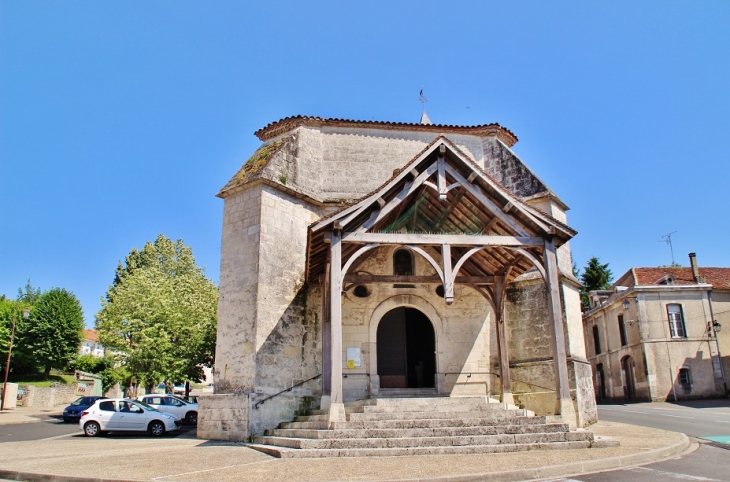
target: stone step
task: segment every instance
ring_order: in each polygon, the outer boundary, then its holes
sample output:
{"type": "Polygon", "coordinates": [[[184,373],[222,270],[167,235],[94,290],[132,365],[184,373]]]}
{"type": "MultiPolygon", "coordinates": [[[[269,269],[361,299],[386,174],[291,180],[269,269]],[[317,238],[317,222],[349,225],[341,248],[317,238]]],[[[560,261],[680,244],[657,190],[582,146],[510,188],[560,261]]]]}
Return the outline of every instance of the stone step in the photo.
{"type": "MultiPolygon", "coordinates": [[[[523,425],[546,424],[546,417],[542,416],[528,417],[518,417],[514,416],[499,418],[482,416],[457,419],[442,418],[436,419],[415,419],[375,420],[358,420],[334,423],[332,429],[392,429],[458,427],[489,426],[498,425],[523,425]]],[[[323,421],[305,422],[294,422],[280,423],[280,429],[318,429],[322,430],[329,429],[328,423],[323,421]]]]}
{"type": "Polygon", "coordinates": [[[362,457],[385,456],[434,455],[463,454],[475,454],[498,453],[540,450],[556,450],[590,448],[592,443],[586,440],[563,442],[515,444],[449,446],[425,447],[375,448],[349,449],[296,449],[260,444],[249,444],[250,448],[281,458],[307,458],[330,457],[362,457]]]}
{"type": "Polygon", "coordinates": [[[558,432],[557,433],[513,434],[441,437],[410,437],[386,438],[317,439],[280,437],[255,437],[255,443],[269,445],[300,449],[338,449],[428,447],[479,445],[527,444],[534,443],[550,443],[592,440],[592,434],[585,432],[558,432]]]}
{"type": "Polygon", "coordinates": [[[579,441],[591,441],[593,437],[591,432],[556,432],[550,433],[513,434],[462,436],[430,437],[365,438],[325,439],[296,438],[271,436],[255,437],[254,442],[263,445],[269,445],[300,449],[344,449],[377,448],[437,447],[450,446],[524,444],[568,442],[579,441]]]}
{"type": "Polygon", "coordinates": [[[555,423],[552,424],[514,425],[492,426],[457,427],[447,427],[400,429],[341,429],[337,430],[315,429],[279,429],[267,430],[266,435],[269,436],[320,439],[353,438],[385,438],[408,437],[432,437],[489,435],[535,433],[567,432],[569,429],[568,424],[555,423]]]}
{"type": "Polygon", "coordinates": [[[429,406],[418,405],[398,407],[392,406],[372,405],[368,405],[356,410],[346,410],[346,413],[383,413],[398,412],[405,413],[426,411],[437,412],[457,412],[480,411],[486,411],[490,412],[499,411],[506,411],[523,410],[518,408],[508,408],[507,405],[499,403],[490,404],[486,403],[472,404],[440,404],[429,406]]]}
{"type": "Polygon", "coordinates": [[[382,420],[353,420],[346,422],[334,422],[332,429],[379,428],[424,428],[447,427],[482,426],[512,424],[533,424],[546,423],[545,417],[513,417],[497,420],[493,417],[468,417],[459,419],[446,418],[432,419],[404,419],[382,420]]]}
{"type": "Polygon", "coordinates": [[[360,406],[367,405],[371,406],[375,405],[384,406],[401,406],[424,405],[441,405],[456,404],[460,405],[472,403],[501,403],[494,399],[484,396],[449,397],[445,396],[433,396],[431,397],[414,397],[412,398],[404,397],[382,398],[368,399],[345,403],[345,407],[360,406]]]}
{"type": "MultiPolygon", "coordinates": [[[[369,420],[375,421],[396,420],[443,419],[489,418],[496,421],[510,417],[521,416],[528,416],[523,410],[513,411],[500,410],[468,411],[443,411],[431,410],[433,411],[384,412],[351,413],[347,415],[348,420],[352,421],[369,420]]],[[[296,420],[299,421],[320,421],[318,420],[296,420]]],[[[327,417],[325,416],[315,416],[318,417],[327,417]]]]}

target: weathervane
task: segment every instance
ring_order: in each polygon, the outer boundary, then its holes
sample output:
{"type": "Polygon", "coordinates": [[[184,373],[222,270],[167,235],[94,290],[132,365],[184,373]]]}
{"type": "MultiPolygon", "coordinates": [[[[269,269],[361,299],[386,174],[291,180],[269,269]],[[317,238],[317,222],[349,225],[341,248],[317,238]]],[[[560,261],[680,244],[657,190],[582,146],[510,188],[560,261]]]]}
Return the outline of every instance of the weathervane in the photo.
{"type": "Polygon", "coordinates": [[[425,97],[423,91],[423,87],[422,87],[419,94],[419,102],[421,102],[423,106],[423,112],[425,112],[425,103],[428,102],[429,99],[425,97]]]}

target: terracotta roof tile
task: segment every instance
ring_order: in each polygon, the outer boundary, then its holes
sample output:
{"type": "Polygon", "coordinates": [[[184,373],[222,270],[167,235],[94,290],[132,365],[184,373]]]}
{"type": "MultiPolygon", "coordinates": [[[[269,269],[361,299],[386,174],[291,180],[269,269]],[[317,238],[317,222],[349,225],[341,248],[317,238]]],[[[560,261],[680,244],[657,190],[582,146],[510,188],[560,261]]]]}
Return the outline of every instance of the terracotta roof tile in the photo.
{"type": "Polygon", "coordinates": [[[87,340],[97,342],[98,340],[98,334],[96,330],[90,329],[85,329],[84,331],[83,329],[83,334],[84,340],[87,340]]]}
{"type": "Polygon", "coordinates": [[[262,141],[266,141],[301,126],[366,128],[388,130],[404,130],[439,133],[440,134],[453,133],[466,135],[487,136],[495,136],[511,148],[518,140],[517,136],[508,129],[496,123],[473,126],[466,126],[435,124],[405,123],[401,122],[352,120],[333,118],[327,118],[304,116],[299,115],[285,118],[271,123],[255,132],[256,136],[262,141]]]}
{"type": "MultiPolygon", "coordinates": [[[[674,267],[660,268],[638,267],[633,269],[636,285],[655,285],[667,275],[672,275],[675,279],[674,284],[678,285],[695,284],[691,268],[687,267],[674,267]]],[[[706,277],[706,283],[713,285],[713,289],[730,289],[730,268],[700,267],[699,270],[700,277],[706,277]]]]}

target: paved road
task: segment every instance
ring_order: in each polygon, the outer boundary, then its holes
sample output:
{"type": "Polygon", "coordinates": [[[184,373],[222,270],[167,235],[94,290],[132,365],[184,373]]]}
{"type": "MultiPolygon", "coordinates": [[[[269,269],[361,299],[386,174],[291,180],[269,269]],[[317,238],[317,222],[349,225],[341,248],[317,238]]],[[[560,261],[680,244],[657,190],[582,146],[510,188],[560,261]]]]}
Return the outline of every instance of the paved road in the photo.
{"type": "MultiPolygon", "coordinates": [[[[41,422],[35,423],[27,423],[0,425],[0,443],[7,442],[25,441],[46,439],[59,437],[78,436],[83,436],[76,423],[65,423],[57,418],[47,417],[43,417],[41,422]]],[[[111,434],[110,437],[148,437],[148,435],[143,433],[132,433],[128,434],[111,434]]],[[[180,432],[176,432],[171,436],[178,436],[183,435],[195,428],[191,426],[183,426],[180,432]]]]}
{"type": "Polygon", "coordinates": [[[730,403],[726,400],[686,402],[681,404],[659,403],[643,403],[623,405],[605,405],[599,406],[599,419],[657,428],[684,433],[691,437],[718,437],[727,436],[730,444],[730,403]]]}
{"type": "Polygon", "coordinates": [[[656,403],[647,403],[624,405],[599,405],[599,419],[657,428],[684,433],[689,436],[697,438],[700,445],[695,451],[679,457],[645,466],[569,478],[550,479],[556,482],[633,482],[644,481],[659,482],[679,480],[688,481],[730,481],[730,403],[726,400],[688,402],[680,404],[656,403]],[[717,443],[702,439],[699,437],[727,437],[727,444],[717,443]]]}

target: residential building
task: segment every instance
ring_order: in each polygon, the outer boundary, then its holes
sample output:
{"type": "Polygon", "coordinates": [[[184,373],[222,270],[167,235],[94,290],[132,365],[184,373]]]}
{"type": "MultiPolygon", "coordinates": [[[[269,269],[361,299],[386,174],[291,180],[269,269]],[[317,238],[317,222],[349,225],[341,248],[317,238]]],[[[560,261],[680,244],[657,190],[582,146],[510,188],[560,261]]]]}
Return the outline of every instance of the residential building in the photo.
{"type": "Polygon", "coordinates": [[[690,253],[690,267],[638,267],[630,269],[613,284],[610,290],[589,292],[590,308],[583,315],[585,342],[593,374],[595,392],[598,401],[661,401],[717,397],[725,397],[727,393],[726,377],[730,370],[730,268],[697,267],[695,254],[690,253]]]}
{"type": "Polygon", "coordinates": [[[99,343],[98,338],[98,334],[96,330],[90,329],[85,329],[83,332],[83,340],[80,347],[79,352],[81,355],[90,354],[96,357],[103,357],[106,352],[104,346],[99,343]]]}

